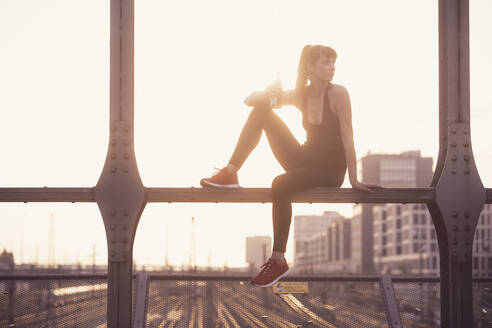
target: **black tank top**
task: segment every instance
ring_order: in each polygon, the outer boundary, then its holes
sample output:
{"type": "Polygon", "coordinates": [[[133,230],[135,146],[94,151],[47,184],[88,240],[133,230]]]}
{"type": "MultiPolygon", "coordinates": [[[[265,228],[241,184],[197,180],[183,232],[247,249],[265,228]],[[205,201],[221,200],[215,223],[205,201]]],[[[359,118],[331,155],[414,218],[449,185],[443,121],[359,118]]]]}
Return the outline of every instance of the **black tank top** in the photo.
{"type": "Polygon", "coordinates": [[[306,90],[301,107],[302,117],[302,123],[307,134],[306,141],[302,146],[307,152],[307,164],[319,167],[329,167],[335,169],[346,170],[346,162],[339,121],[337,117],[333,113],[330,107],[328,92],[332,88],[332,83],[326,88],[323,100],[323,112],[321,124],[313,124],[308,121],[307,114],[307,98],[308,90],[306,90]]]}

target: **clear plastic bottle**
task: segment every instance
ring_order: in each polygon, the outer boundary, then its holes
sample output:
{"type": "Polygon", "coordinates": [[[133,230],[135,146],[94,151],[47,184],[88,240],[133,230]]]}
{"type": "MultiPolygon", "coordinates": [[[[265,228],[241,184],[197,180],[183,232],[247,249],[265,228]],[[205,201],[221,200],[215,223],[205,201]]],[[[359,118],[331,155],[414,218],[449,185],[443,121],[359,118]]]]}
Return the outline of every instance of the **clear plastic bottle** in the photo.
{"type": "Polygon", "coordinates": [[[277,72],[276,77],[276,79],[273,85],[274,94],[270,97],[270,104],[272,108],[279,108],[281,107],[282,87],[280,79],[280,74],[281,73],[277,72]]]}

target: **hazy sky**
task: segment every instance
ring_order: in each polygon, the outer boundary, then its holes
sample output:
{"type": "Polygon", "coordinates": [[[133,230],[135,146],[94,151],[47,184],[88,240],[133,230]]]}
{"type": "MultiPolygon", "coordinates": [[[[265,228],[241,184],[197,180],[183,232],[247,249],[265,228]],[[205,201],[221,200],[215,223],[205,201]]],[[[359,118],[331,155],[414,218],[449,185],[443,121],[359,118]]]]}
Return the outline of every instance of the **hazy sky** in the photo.
{"type": "MultiPolygon", "coordinates": [[[[251,91],[265,88],[279,72],[285,90],[294,87],[300,51],[304,45],[317,43],[333,46],[339,54],[334,82],[347,86],[352,99],[355,146],[359,158],[369,151],[386,153],[421,149],[424,156],[436,158],[438,147],[438,44],[437,0],[260,1],[192,1],[136,0],[135,5],[135,150],[142,180],[147,187],[199,186],[199,180],[226,164],[250,109],[242,102],[251,91]]],[[[0,136],[3,158],[0,165],[0,186],[61,186],[88,187],[95,185],[103,166],[108,143],[109,93],[109,0],[0,0],[0,136]]],[[[136,236],[134,257],[137,263],[163,263],[167,228],[169,261],[178,265],[189,262],[191,217],[196,217],[196,257],[199,265],[205,265],[209,255],[212,265],[244,266],[244,245],[246,235],[271,235],[271,204],[149,204],[143,213],[136,236]]],[[[16,260],[33,261],[38,246],[40,262],[47,262],[50,212],[54,212],[57,262],[91,261],[92,244],[97,244],[97,262],[105,264],[107,256],[104,229],[96,204],[2,204],[0,208],[0,250],[5,247],[15,252],[16,260]]],[[[489,145],[488,127],[492,122],[492,94],[488,80],[492,74],[492,45],[490,41],[492,6],[491,0],[470,0],[471,95],[473,147],[478,168],[485,186],[492,186],[492,149],[489,145]]],[[[267,187],[281,171],[264,138],[239,173],[240,185],[247,187],[267,187]]],[[[325,210],[336,210],[347,216],[351,216],[351,205],[294,204],[294,214],[320,214],[325,210]]],[[[299,112],[291,107],[277,111],[301,143],[306,139],[299,112]]],[[[288,259],[292,259],[292,234],[286,251],[288,259]]]]}

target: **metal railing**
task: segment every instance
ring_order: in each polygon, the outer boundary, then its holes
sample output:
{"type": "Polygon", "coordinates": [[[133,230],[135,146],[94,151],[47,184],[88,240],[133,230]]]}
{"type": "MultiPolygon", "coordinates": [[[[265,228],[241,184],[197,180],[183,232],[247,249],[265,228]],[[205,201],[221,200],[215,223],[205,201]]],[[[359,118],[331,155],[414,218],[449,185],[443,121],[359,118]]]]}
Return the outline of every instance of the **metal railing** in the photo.
{"type": "MultiPolygon", "coordinates": [[[[304,282],[307,290],[278,292],[279,288],[258,288],[248,285],[251,275],[241,274],[226,275],[222,274],[178,273],[166,274],[139,272],[132,276],[134,295],[132,303],[134,328],[171,326],[216,327],[252,326],[266,327],[434,327],[440,323],[439,294],[439,277],[393,276],[386,275],[372,276],[340,276],[312,275],[292,276],[282,279],[277,285],[292,282],[304,282]]],[[[104,327],[106,323],[107,274],[47,274],[37,275],[0,275],[0,327],[46,326],[53,327],[65,325],[91,327],[104,327]]],[[[475,292],[473,306],[476,318],[474,327],[489,327],[492,323],[492,278],[477,278],[472,279],[475,292]]]]}

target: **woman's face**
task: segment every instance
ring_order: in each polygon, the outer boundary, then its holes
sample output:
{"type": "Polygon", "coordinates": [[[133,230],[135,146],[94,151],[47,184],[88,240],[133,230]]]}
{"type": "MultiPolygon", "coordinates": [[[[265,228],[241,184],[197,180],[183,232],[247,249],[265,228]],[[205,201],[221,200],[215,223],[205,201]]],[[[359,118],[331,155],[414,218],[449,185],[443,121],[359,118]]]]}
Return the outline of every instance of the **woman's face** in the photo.
{"type": "Polygon", "coordinates": [[[308,65],[309,75],[311,80],[315,79],[323,81],[330,82],[333,78],[335,71],[335,58],[331,57],[328,57],[324,55],[320,55],[317,59],[313,65],[308,65]]]}

